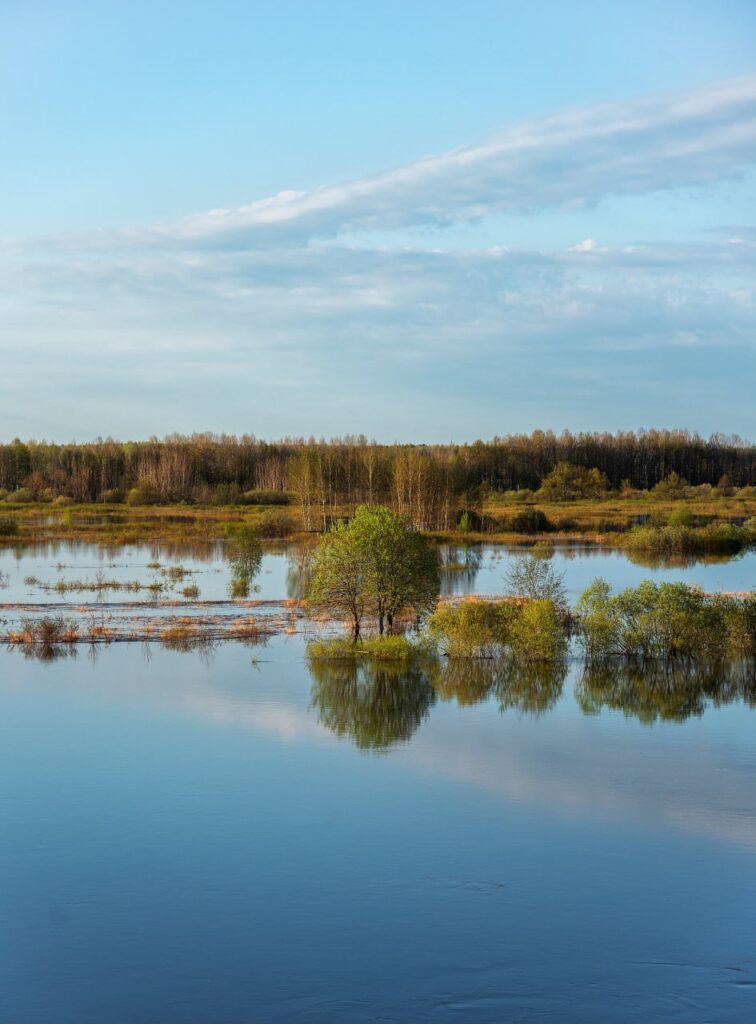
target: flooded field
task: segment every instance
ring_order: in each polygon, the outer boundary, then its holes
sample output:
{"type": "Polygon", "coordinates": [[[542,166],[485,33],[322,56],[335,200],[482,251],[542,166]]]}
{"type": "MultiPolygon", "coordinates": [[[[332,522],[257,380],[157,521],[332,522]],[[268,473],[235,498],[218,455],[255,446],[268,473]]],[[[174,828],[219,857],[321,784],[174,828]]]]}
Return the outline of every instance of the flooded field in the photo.
{"type": "MultiPolygon", "coordinates": [[[[150,643],[75,646],[66,657],[46,661],[0,650],[0,1019],[20,1024],[108,1024],[264,1021],[506,1021],[748,1021],[756,1015],[756,676],[752,663],[722,666],[716,671],[590,673],[579,661],[497,675],[469,664],[456,671],[308,663],[299,606],[305,551],[281,548],[266,551],[247,600],[230,599],[231,572],[221,550],[100,549],[63,544],[0,556],[4,602],[68,610],[92,604],[105,619],[183,614],[280,623],[270,634],[188,652],[150,643]],[[55,590],[55,584],[98,581],[161,583],[162,590],[55,590]],[[201,597],[186,599],[179,591],[194,583],[201,597]]],[[[608,551],[554,550],[572,598],[598,574],[621,587],[651,575],[685,579],[711,589],[741,590],[753,582],[754,555],[732,562],[650,571],[608,551]]],[[[444,592],[502,593],[511,550],[444,548],[444,592]]]]}

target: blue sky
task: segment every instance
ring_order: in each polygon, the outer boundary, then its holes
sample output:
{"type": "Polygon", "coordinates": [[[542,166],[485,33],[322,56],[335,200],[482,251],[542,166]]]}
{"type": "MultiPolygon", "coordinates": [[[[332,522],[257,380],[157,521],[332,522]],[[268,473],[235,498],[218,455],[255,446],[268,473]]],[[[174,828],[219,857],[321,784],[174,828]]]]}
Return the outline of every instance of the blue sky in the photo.
{"type": "Polygon", "coordinates": [[[0,172],[0,437],[136,437],[206,429],[269,436],[365,433],[383,440],[463,440],[534,428],[621,429],[673,425],[756,437],[756,4],[734,0],[715,2],[343,3],[15,3],[0,5],[0,121],[4,141],[0,172]]]}

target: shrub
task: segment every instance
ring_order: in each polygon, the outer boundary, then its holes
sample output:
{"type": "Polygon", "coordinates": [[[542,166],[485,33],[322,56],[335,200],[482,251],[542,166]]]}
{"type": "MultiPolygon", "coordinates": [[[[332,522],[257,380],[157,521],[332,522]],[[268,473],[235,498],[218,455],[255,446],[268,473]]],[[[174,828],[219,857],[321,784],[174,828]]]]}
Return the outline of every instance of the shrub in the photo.
{"type": "Polygon", "coordinates": [[[307,646],[308,657],[314,660],[344,660],[351,661],[362,660],[385,661],[407,661],[416,654],[416,648],[405,636],[388,635],[361,638],[356,640],[352,637],[337,637],[312,641],[307,646]]]}
{"type": "Polygon", "coordinates": [[[488,601],[473,599],[454,603],[447,603],[439,606],[428,621],[428,633],[432,641],[442,653],[453,658],[493,658],[507,641],[512,620],[517,614],[517,607],[510,601],[488,601]]]}
{"type": "Polygon", "coordinates": [[[288,493],[277,491],[260,489],[247,491],[242,496],[241,503],[247,505],[286,506],[291,504],[291,497],[288,493]]]}
{"type": "Polygon", "coordinates": [[[53,500],[52,504],[57,507],[64,507],[69,506],[74,504],[73,499],[66,495],[59,495],[53,500]]]}
{"type": "Polygon", "coordinates": [[[561,462],[544,478],[538,495],[547,501],[569,501],[590,498],[597,498],[606,493],[609,487],[609,482],[607,476],[596,468],[590,469],[565,462],[561,462]]]}
{"type": "Polygon", "coordinates": [[[564,658],[567,651],[567,636],[564,618],[556,604],[550,600],[533,600],[520,606],[519,613],[512,622],[510,643],[512,653],[517,661],[530,662],[551,662],[564,658]]]}
{"type": "Polygon", "coordinates": [[[587,659],[600,660],[616,656],[659,659],[682,657],[717,659],[727,654],[748,652],[756,637],[756,602],[752,599],[709,598],[700,589],[680,583],[655,583],[648,581],[614,595],[605,581],[597,580],[581,597],[574,611],[578,635],[587,659]]]}
{"type": "Polygon", "coordinates": [[[692,512],[683,505],[674,509],[667,518],[667,525],[671,527],[693,527],[695,523],[695,518],[692,512]]]}
{"type": "Polygon", "coordinates": [[[291,514],[276,509],[261,512],[254,521],[254,526],[258,536],[267,539],[277,539],[287,537],[297,531],[297,522],[291,514]]]}
{"type": "Polygon", "coordinates": [[[10,494],[6,499],[8,503],[29,503],[34,502],[35,497],[32,491],[27,488],[20,488],[10,494]]]}
{"type": "Polygon", "coordinates": [[[0,518],[0,538],[5,538],[15,536],[18,532],[19,528],[18,524],[15,520],[8,518],[0,518]]]}
{"type": "Polygon", "coordinates": [[[102,494],[102,502],[109,504],[121,504],[124,500],[124,495],[123,491],[117,488],[105,490],[102,494]]]}
{"type": "Polygon", "coordinates": [[[515,532],[529,534],[544,532],[548,532],[553,530],[553,525],[544,512],[536,507],[524,510],[510,519],[509,528],[515,532]]]}

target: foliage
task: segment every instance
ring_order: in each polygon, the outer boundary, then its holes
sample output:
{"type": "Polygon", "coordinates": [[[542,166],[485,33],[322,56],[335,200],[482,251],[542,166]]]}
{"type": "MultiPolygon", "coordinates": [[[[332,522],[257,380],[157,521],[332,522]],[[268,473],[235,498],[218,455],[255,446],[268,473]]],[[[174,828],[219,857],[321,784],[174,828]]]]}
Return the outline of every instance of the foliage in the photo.
{"type": "Polygon", "coordinates": [[[393,633],[400,614],[409,612],[420,619],[434,607],[440,586],[437,552],[424,537],[412,528],[408,520],[383,506],[359,506],[350,523],[337,525],[322,541],[313,563],[308,597],[313,607],[349,616],[355,636],[359,636],[361,621],[367,613],[377,620],[379,633],[393,633]]]}
{"type": "Polygon", "coordinates": [[[567,652],[567,635],[564,617],[560,608],[552,599],[537,599],[528,601],[519,607],[519,613],[512,622],[509,642],[512,654],[517,661],[535,663],[556,661],[565,657],[567,652]]]}
{"type": "Polygon", "coordinates": [[[675,508],[670,514],[667,519],[667,525],[670,527],[677,527],[692,528],[695,524],[695,518],[692,512],[686,507],[681,505],[675,508]]]}
{"type": "Polygon", "coordinates": [[[340,737],[350,736],[359,749],[382,751],[395,744],[408,741],[427,717],[436,697],[423,669],[415,664],[390,663],[368,659],[359,660],[351,659],[332,660],[315,658],[309,660],[309,669],[312,679],[312,706],[318,713],[320,722],[340,737]]]}
{"type": "Polygon", "coordinates": [[[699,554],[734,555],[753,541],[749,531],[745,528],[728,524],[712,524],[698,529],[687,525],[672,524],[665,526],[645,526],[633,528],[620,542],[630,555],[642,555],[663,558],[671,558],[699,554]]]}
{"type": "Polygon", "coordinates": [[[385,636],[362,637],[357,640],[343,636],[311,641],[307,646],[308,658],[316,660],[347,660],[406,661],[410,660],[417,652],[417,648],[404,636],[385,636]]]}
{"type": "Polygon", "coordinates": [[[354,638],[359,637],[362,622],[368,610],[372,608],[372,591],[368,578],[368,568],[347,524],[339,523],[327,533],[320,543],[311,564],[307,592],[308,604],[312,609],[347,618],[350,622],[354,638]]]}
{"type": "Polygon", "coordinates": [[[493,658],[508,640],[512,620],[518,613],[517,607],[510,602],[469,599],[454,603],[446,603],[439,606],[430,618],[427,625],[429,637],[442,653],[452,658],[493,658]]]}
{"type": "Polygon", "coordinates": [[[548,501],[569,501],[587,498],[599,498],[609,489],[609,482],[606,474],[595,468],[589,469],[584,466],[571,464],[567,462],[559,462],[549,474],[542,481],[539,496],[548,501]]]}
{"type": "Polygon", "coordinates": [[[666,477],[655,484],[651,491],[652,495],[658,499],[671,500],[676,500],[685,497],[688,486],[687,481],[680,476],[676,471],[672,471],[666,477]]]}
{"type": "Polygon", "coordinates": [[[575,609],[577,632],[587,660],[600,661],[616,657],[667,660],[681,657],[714,660],[733,655],[751,655],[756,653],[756,598],[751,596],[743,598],[721,596],[709,597],[699,589],[682,583],[656,583],[649,581],[615,594],[604,580],[596,580],[582,595],[575,609]]]}
{"type": "Polygon", "coordinates": [[[516,558],[505,576],[505,580],[509,593],[515,597],[530,600],[544,600],[549,601],[560,607],[566,606],[567,602],[564,580],[565,574],[558,572],[545,558],[526,555],[516,558]]]}
{"type": "Polygon", "coordinates": [[[537,508],[528,508],[518,513],[509,520],[508,524],[508,528],[514,532],[528,534],[548,532],[554,530],[554,525],[549,519],[543,511],[537,508]]]}
{"type": "Polygon", "coordinates": [[[428,637],[435,650],[452,659],[508,659],[521,663],[554,661],[563,658],[567,651],[567,628],[563,609],[550,600],[515,601],[504,599],[493,601],[475,599],[441,605],[428,621],[428,637]]]}
{"type": "Polygon", "coordinates": [[[230,585],[230,593],[233,598],[243,598],[248,597],[252,580],[258,575],[262,562],[262,550],[256,530],[252,526],[242,523],[226,523],[223,528],[226,538],[226,554],[231,566],[232,577],[230,585]]]}

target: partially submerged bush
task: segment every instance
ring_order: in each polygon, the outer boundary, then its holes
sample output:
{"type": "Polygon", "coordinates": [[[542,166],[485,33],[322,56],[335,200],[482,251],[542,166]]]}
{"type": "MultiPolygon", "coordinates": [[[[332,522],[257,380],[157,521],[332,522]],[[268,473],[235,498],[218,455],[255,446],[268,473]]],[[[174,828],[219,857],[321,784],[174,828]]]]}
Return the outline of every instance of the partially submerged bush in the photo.
{"type": "Polygon", "coordinates": [[[729,524],[712,524],[698,529],[690,526],[673,524],[665,526],[646,526],[636,527],[623,537],[622,544],[630,555],[670,558],[700,554],[725,555],[734,555],[753,542],[753,537],[747,529],[729,524]]]}
{"type": "Polygon", "coordinates": [[[648,581],[615,594],[604,580],[596,580],[582,595],[575,610],[577,633],[587,659],[597,661],[616,657],[667,660],[679,657],[714,660],[733,655],[752,655],[756,653],[756,597],[707,596],[702,590],[682,583],[655,583],[648,581]]]}
{"type": "Polygon", "coordinates": [[[567,624],[563,609],[551,600],[516,601],[505,598],[493,601],[475,599],[441,605],[428,620],[428,637],[436,650],[452,659],[471,658],[511,658],[521,662],[553,661],[563,658],[567,651],[567,624]]]}
{"type": "Polygon", "coordinates": [[[311,641],[307,647],[307,655],[311,660],[346,660],[407,661],[415,655],[417,648],[405,636],[387,635],[355,639],[351,637],[336,637],[311,641]]]}
{"type": "Polygon", "coordinates": [[[469,599],[454,603],[446,603],[439,606],[428,621],[428,633],[432,641],[442,653],[453,658],[493,658],[508,640],[512,619],[517,613],[517,608],[512,602],[469,599]]]}

